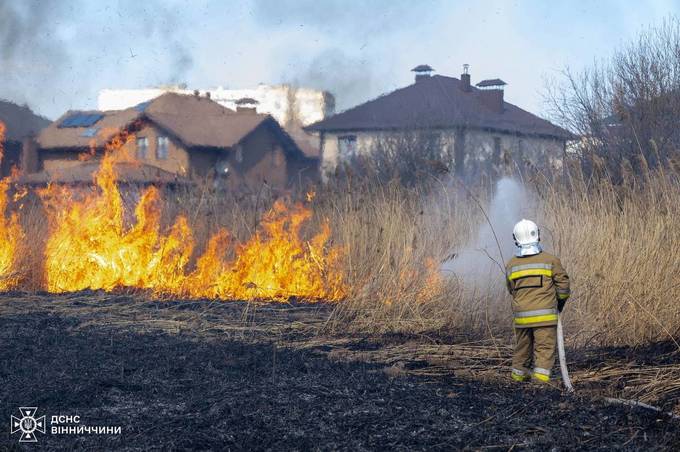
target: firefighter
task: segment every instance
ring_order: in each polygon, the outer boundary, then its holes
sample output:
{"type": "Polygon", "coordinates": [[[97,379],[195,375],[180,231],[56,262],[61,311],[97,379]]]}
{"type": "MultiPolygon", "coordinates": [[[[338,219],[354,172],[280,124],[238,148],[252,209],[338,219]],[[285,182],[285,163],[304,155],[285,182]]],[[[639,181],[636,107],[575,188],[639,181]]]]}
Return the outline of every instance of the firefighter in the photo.
{"type": "Polygon", "coordinates": [[[515,255],[506,265],[507,283],[508,290],[513,298],[512,302],[515,337],[516,341],[512,367],[512,378],[517,381],[524,381],[531,378],[535,381],[548,382],[555,359],[558,313],[562,311],[570,293],[569,278],[559,259],[543,251],[540,242],[540,232],[538,226],[532,221],[523,219],[514,226],[513,237],[517,247],[515,255]]]}

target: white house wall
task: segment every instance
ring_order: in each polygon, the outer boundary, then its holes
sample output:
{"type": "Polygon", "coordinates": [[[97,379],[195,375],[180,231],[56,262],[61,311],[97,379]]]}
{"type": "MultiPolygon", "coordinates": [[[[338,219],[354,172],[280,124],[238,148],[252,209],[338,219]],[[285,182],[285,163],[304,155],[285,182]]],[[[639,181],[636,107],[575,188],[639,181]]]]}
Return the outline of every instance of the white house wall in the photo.
{"type": "MultiPolygon", "coordinates": [[[[528,162],[540,166],[548,166],[555,169],[561,168],[564,154],[564,143],[559,139],[528,136],[521,136],[477,130],[465,130],[465,151],[464,174],[470,174],[482,171],[490,165],[510,165],[515,167],[506,168],[507,171],[516,171],[516,166],[528,162]],[[497,158],[498,162],[493,162],[494,156],[495,138],[500,138],[500,154],[497,158]]],[[[324,132],[321,145],[322,159],[321,166],[324,179],[335,170],[340,162],[338,139],[344,136],[356,136],[357,144],[357,153],[365,156],[370,154],[376,143],[385,138],[398,138],[401,134],[414,132],[377,132],[373,131],[363,132],[324,132]]],[[[449,159],[450,168],[455,168],[454,153],[454,147],[456,134],[454,130],[441,131],[442,158],[449,159]]]]}

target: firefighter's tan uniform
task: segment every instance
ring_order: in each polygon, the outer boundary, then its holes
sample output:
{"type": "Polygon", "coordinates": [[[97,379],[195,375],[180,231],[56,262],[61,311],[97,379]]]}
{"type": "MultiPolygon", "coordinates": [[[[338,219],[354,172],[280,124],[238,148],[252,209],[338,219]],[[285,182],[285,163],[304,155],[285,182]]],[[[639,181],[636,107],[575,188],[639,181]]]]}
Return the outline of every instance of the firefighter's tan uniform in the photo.
{"type": "Polygon", "coordinates": [[[513,298],[513,308],[516,345],[513,360],[512,378],[521,382],[532,376],[541,382],[548,382],[555,359],[556,337],[556,327],[558,318],[557,299],[566,300],[569,296],[569,278],[559,259],[545,251],[537,254],[523,257],[513,257],[506,266],[508,289],[513,298]]]}

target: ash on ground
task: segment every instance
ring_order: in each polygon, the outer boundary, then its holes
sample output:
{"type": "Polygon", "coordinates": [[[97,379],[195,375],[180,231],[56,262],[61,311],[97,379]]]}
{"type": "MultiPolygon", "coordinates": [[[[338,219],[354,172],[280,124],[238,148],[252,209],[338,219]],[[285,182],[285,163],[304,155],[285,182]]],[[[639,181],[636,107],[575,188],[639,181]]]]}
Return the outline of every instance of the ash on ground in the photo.
{"type": "MultiPolygon", "coordinates": [[[[328,337],[322,331],[332,307],[323,305],[255,305],[243,303],[181,302],[142,302],[131,296],[88,293],[59,296],[14,294],[0,297],[0,405],[7,420],[21,406],[35,406],[48,416],[48,433],[38,436],[38,445],[46,449],[131,450],[383,450],[522,449],[526,450],[623,449],[676,449],[680,444],[678,422],[646,410],[606,404],[594,396],[566,396],[559,389],[475,379],[473,371],[425,372],[430,364],[422,361],[342,360],[340,350],[356,356],[373,356],[383,348],[413,342],[413,338],[328,337]],[[49,415],[78,415],[83,425],[121,425],[121,435],[54,435],[49,433],[49,415]]],[[[18,434],[10,434],[8,421],[0,426],[0,444],[9,449],[19,447],[18,434]]]]}

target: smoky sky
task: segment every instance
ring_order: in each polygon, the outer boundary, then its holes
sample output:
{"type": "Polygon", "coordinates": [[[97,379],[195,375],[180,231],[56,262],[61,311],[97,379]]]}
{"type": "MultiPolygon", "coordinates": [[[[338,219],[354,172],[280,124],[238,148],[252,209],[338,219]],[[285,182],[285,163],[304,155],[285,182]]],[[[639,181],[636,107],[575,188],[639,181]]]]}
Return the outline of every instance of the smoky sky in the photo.
{"type": "Polygon", "coordinates": [[[107,88],[143,88],[184,81],[190,88],[247,88],[265,84],[291,83],[331,91],[340,111],[413,82],[412,68],[420,64],[431,64],[439,74],[459,76],[463,64],[470,63],[473,84],[485,78],[500,78],[507,82],[505,99],[540,115],[543,75],[557,74],[566,66],[579,69],[606,55],[645,26],[652,25],[670,13],[680,14],[680,6],[669,0],[575,2],[568,0],[509,0],[454,1],[449,0],[5,0],[0,0],[0,98],[26,104],[52,120],[70,109],[96,109],[98,91],[107,88]]]}
{"type": "Polygon", "coordinates": [[[405,72],[410,68],[397,68],[390,57],[384,53],[384,47],[377,48],[376,43],[394,39],[394,35],[404,31],[404,27],[417,28],[430,19],[439,11],[441,2],[430,0],[419,2],[396,0],[388,2],[378,0],[358,1],[328,0],[324,1],[306,0],[255,0],[253,8],[257,22],[264,28],[307,28],[320,35],[334,37],[305,55],[292,55],[292,63],[283,66],[280,77],[283,82],[320,89],[328,90],[336,95],[337,104],[340,110],[356,105],[381,92],[391,72],[398,70],[405,72]]]}
{"type": "Polygon", "coordinates": [[[66,16],[66,10],[59,1],[38,1],[0,1],[0,55],[2,67],[0,74],[0,97],[27,104],[30,98],[40,103],[40,98],[46,95],[52,95],[44,84],[59,85],[64,69],[71,64],[70,55],[56,37],[57,24],[66,16]]]}
{"type": "Polygon", "coordinates": [[[287,25],[299,25],[317,28],[327,33],[346,34],[356,35],[358,33],[367,36],[378,32],[383,33],[411,26],[427,17],[438,10],[441,2],[434,0],[424,0],[420,2],[414,2],[410,0],[392,0],[388,2],[379,0],[350,1],[344,0],[255,0],[253,7],[256,17],[264,26],[287,25]]]}
{"type": "Polygon", "coordinates": [[[176,83],[184,80],[193,63],[192,53],[188,47],[180,15],[177,11],[167,7],[164,1],[142,1],[124,0],[106,5],[88,1],[28,0],[0,0],[0,44],[2,68],[0,72],[0,98],[26,104],[53,118],[74,104],[80,108],[84,102],[93,108],[94,97],[103,80],[132,79],[134,84],[155,83],[176,83]]]}

